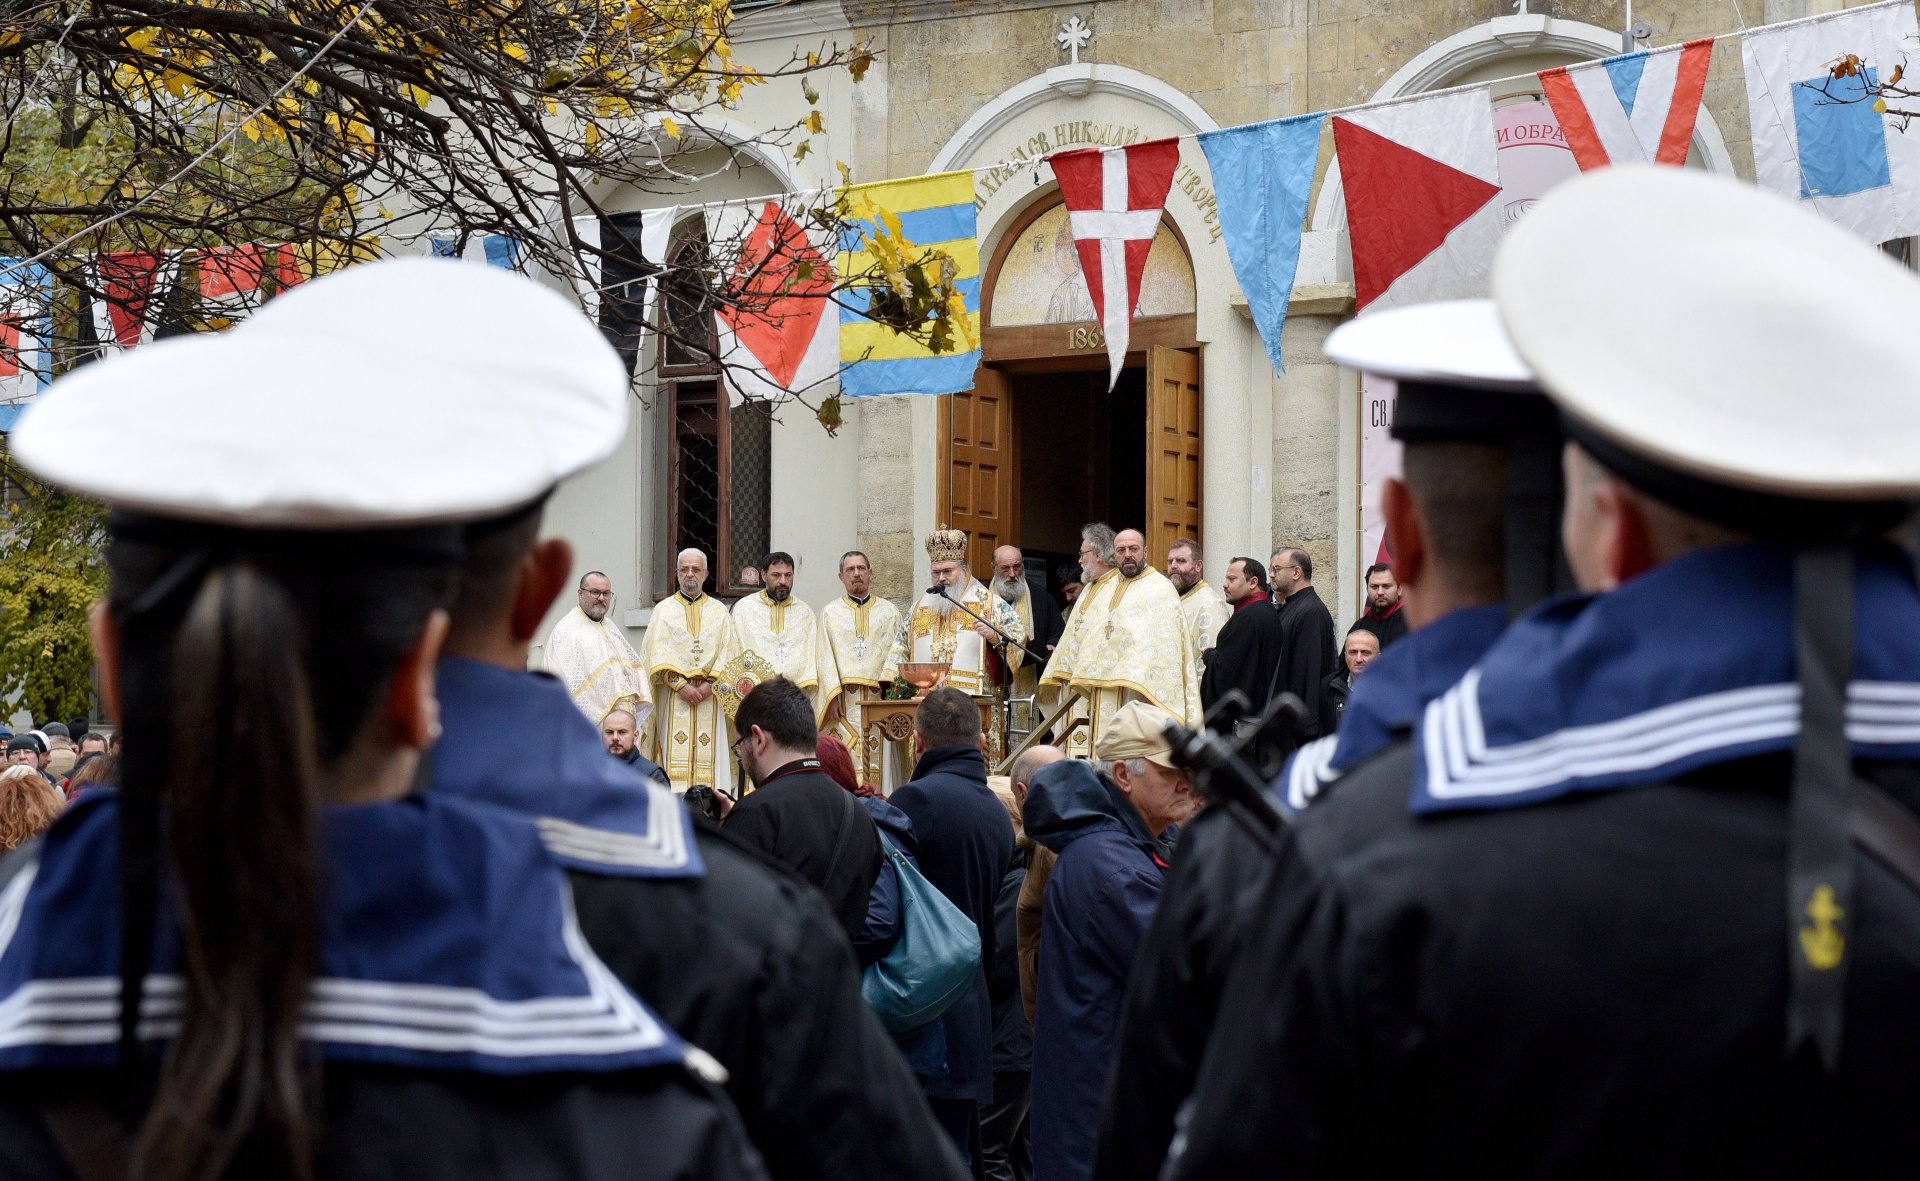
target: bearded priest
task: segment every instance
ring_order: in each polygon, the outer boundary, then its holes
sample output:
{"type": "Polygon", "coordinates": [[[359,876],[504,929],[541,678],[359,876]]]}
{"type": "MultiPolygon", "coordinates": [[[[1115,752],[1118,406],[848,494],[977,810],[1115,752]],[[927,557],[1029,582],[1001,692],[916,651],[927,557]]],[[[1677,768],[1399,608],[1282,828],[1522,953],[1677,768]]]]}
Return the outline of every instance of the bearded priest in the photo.
{"type": "Polygon", "coordinates": [[[811,695],[817,685],[816,660],[817,631],[815,614],[810,606],[792,596],[795,562],[789,553],[776,551],[767,555],[761,565],[765,587],[758,593],[736,601],[732,611],[732,639],[734,651],[727,654],[730,660],[735,652],[753,652],[764,666],[757,679],[763,681],[782,676],[811,695]]]}
{"type": "Polygon", "coordinates": [[[883,673],[890,682],[903,662],[946,662],[951,665],[945,684],[977,697],[992,696],[996,684],[1018,670],[1023,659],[1018,644],[1026,639],[1019,618],[1010,604],[992,593],[967,569],[968,538],[964,530],[939,529],[925,540],[934,584],[946,593],[922,595],[911,610],[883,673]],[[1015,644],[1005,644],[993,629],[973,616],[980,616],[1014,638],[1015,644]],[[962,611],[957,602],[973,612],[962,611]]]}
{"type": "Polygon", "coordinates": [[[656,605],[640,651],[656,705],[648,754],[666,771],[674,791],[683,793],[696,783],[732,791],[732,773],[726,717],[712,689],[733,639],[728,610],[703,591],[709,565],[703,551],[687,548],[677,558],[678,592],[656,605]]]}
{"type": "Polygon", "coordinates": [[[1066,629],[1043,676],[1042,688],[1077,692],[1082,700],[1070,717],[1089,717],[1089,724],[1075,731],[1064,748],[1077,757],[1098,742],[1117,710],[1129,700],[1146,700],[1192,726],[1201,716],[1196,669],[1187,621],[1175,584],[1147,563],[1143,533],[1130,529],[1114,534],[1104,525],[1089,525],[1083,531],[1082,562],[1089,579],[1068,619],[1066,629]],[[1110,563],[1111,568],[1100,574],[1097,567],[1110,563]]]}
{"type": "Polygon", "coordinates": [[[588,571],[577,585],[578,604],[555,625],[543,648],[543,666],[562,682],[577,707],[597,726],[616,708],[633,713],[637,727],[645,724],[653,705],[641,661],[622,630],[610,617],[614,596],[608,576],[599,571],[588,571]]]}
{"type": "Polygon", "coordinates": [[[816,657],[819,681],[816,693],[817,724],[822,731],[838,737],[854,755],[865,779],[880,779],[883,787],[891,787],[882,771],[882,737],[865,731],[863,708],[866,702],[877,698],[890,678],[883,675],[900,626],[900,613],[893,603],[872,593],[872,570],[868,556],[858,550],[843,554],[838,575],[846,593],[821,609],[816,657]]]}

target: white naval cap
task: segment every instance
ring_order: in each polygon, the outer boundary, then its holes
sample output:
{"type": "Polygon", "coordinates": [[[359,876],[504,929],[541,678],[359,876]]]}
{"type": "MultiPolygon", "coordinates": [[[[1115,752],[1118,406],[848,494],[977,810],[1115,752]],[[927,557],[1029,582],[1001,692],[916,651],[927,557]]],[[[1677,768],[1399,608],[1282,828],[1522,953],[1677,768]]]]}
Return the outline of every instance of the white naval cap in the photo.
{"type": "Polygon", "coordinates": [[[1513,347],[1492,299],[1435,302],[1403,307],[1366,315],[1340,325],[1324,342],[1325,356],[1346,367],[1404,382],[1412,381],[1493,391],[1535,391],[1535,374],[1513,347]]]}
{"type": "Polygon", "coordinates": [[[79,369],[56,382],[22,417],[12,437],[13,454],[30,470],[52,482],[119,507],[166,517],[255,528],[379,529],[484,518],[532,501],[560,482],[610,454],[625,431],[629,384],[618,355],[590,321],[563,296],[513,272],[424,259],[373,261],[296,287],[224,334],[165,339],[79,369]]]}
{"type": "Polygon", "coordinates": [[[1672,167],[1622,166],[1587,174],[1554,190],[1510,231],[1494,263],[1494,295],[1513,342],[1578,435],[1583,430],[1668,472],[1743,492],[1814,501],[1904,500],[1920,490],[1920,403],[1911,389],[1920,361],[1920,283],[1872,245],[1777,196],[1743,183],[1672,167]]]}

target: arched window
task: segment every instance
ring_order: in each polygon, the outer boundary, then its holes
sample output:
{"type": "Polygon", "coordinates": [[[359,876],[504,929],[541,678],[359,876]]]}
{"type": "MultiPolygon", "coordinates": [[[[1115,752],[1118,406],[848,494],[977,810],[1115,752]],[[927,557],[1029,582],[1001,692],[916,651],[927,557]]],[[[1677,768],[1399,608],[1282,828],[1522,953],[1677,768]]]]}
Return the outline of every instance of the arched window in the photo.
{"type": "Polygon", "coordinates": [[[673,592],[677,553],[686,548],[698,548],[709,556],[709,591],[724,597],[751,592],[739,577],[744,568],[757,565],[769,547],[772,406],[758,400],[731,405],[719,376],[711,292],[715,282],[708,261],[705,226],[696,224],[673,245],[668,274],[662,283],[662,312],[668,332],[661,342],[660,368],[667,420],[667,550],[660,568],[664,573],[662,595],[673,592]]]}

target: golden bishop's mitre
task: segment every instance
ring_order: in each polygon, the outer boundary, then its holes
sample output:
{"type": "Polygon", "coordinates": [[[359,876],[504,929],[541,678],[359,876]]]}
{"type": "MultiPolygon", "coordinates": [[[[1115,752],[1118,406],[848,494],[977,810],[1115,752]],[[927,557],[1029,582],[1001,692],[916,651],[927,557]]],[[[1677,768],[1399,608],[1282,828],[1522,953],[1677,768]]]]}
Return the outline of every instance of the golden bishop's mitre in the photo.
{"type": "Polygon", "coordinates": [[[946,562],[968,562],[968,536],[964,531],[951,528],[943,528],[934,531],[927,537],[925,545],[931,561],[935,563],[946,562]]]}

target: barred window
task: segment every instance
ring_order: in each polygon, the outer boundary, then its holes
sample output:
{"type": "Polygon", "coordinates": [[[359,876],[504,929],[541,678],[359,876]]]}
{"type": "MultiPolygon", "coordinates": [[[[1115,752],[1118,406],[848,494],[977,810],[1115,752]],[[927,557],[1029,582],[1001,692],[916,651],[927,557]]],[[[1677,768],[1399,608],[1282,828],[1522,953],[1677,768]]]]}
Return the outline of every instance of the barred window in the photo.
{"type": "Polygon", "coordinates": [[[663,285],[662,305],[670,335],[662,345],[662,372],[669,423],[669,551],[665,556],[663,594],[673,591],[677,552],[696,547],[709,555],[708,591],[727,598],[755,590],[740,581],[743,569],[757,565],[769,547],[772,406],[758,401],[731,407],[719,377],[705,257],[707,244],[703,230],[695,230],[676,245],[671,276],[663,285]]]}

